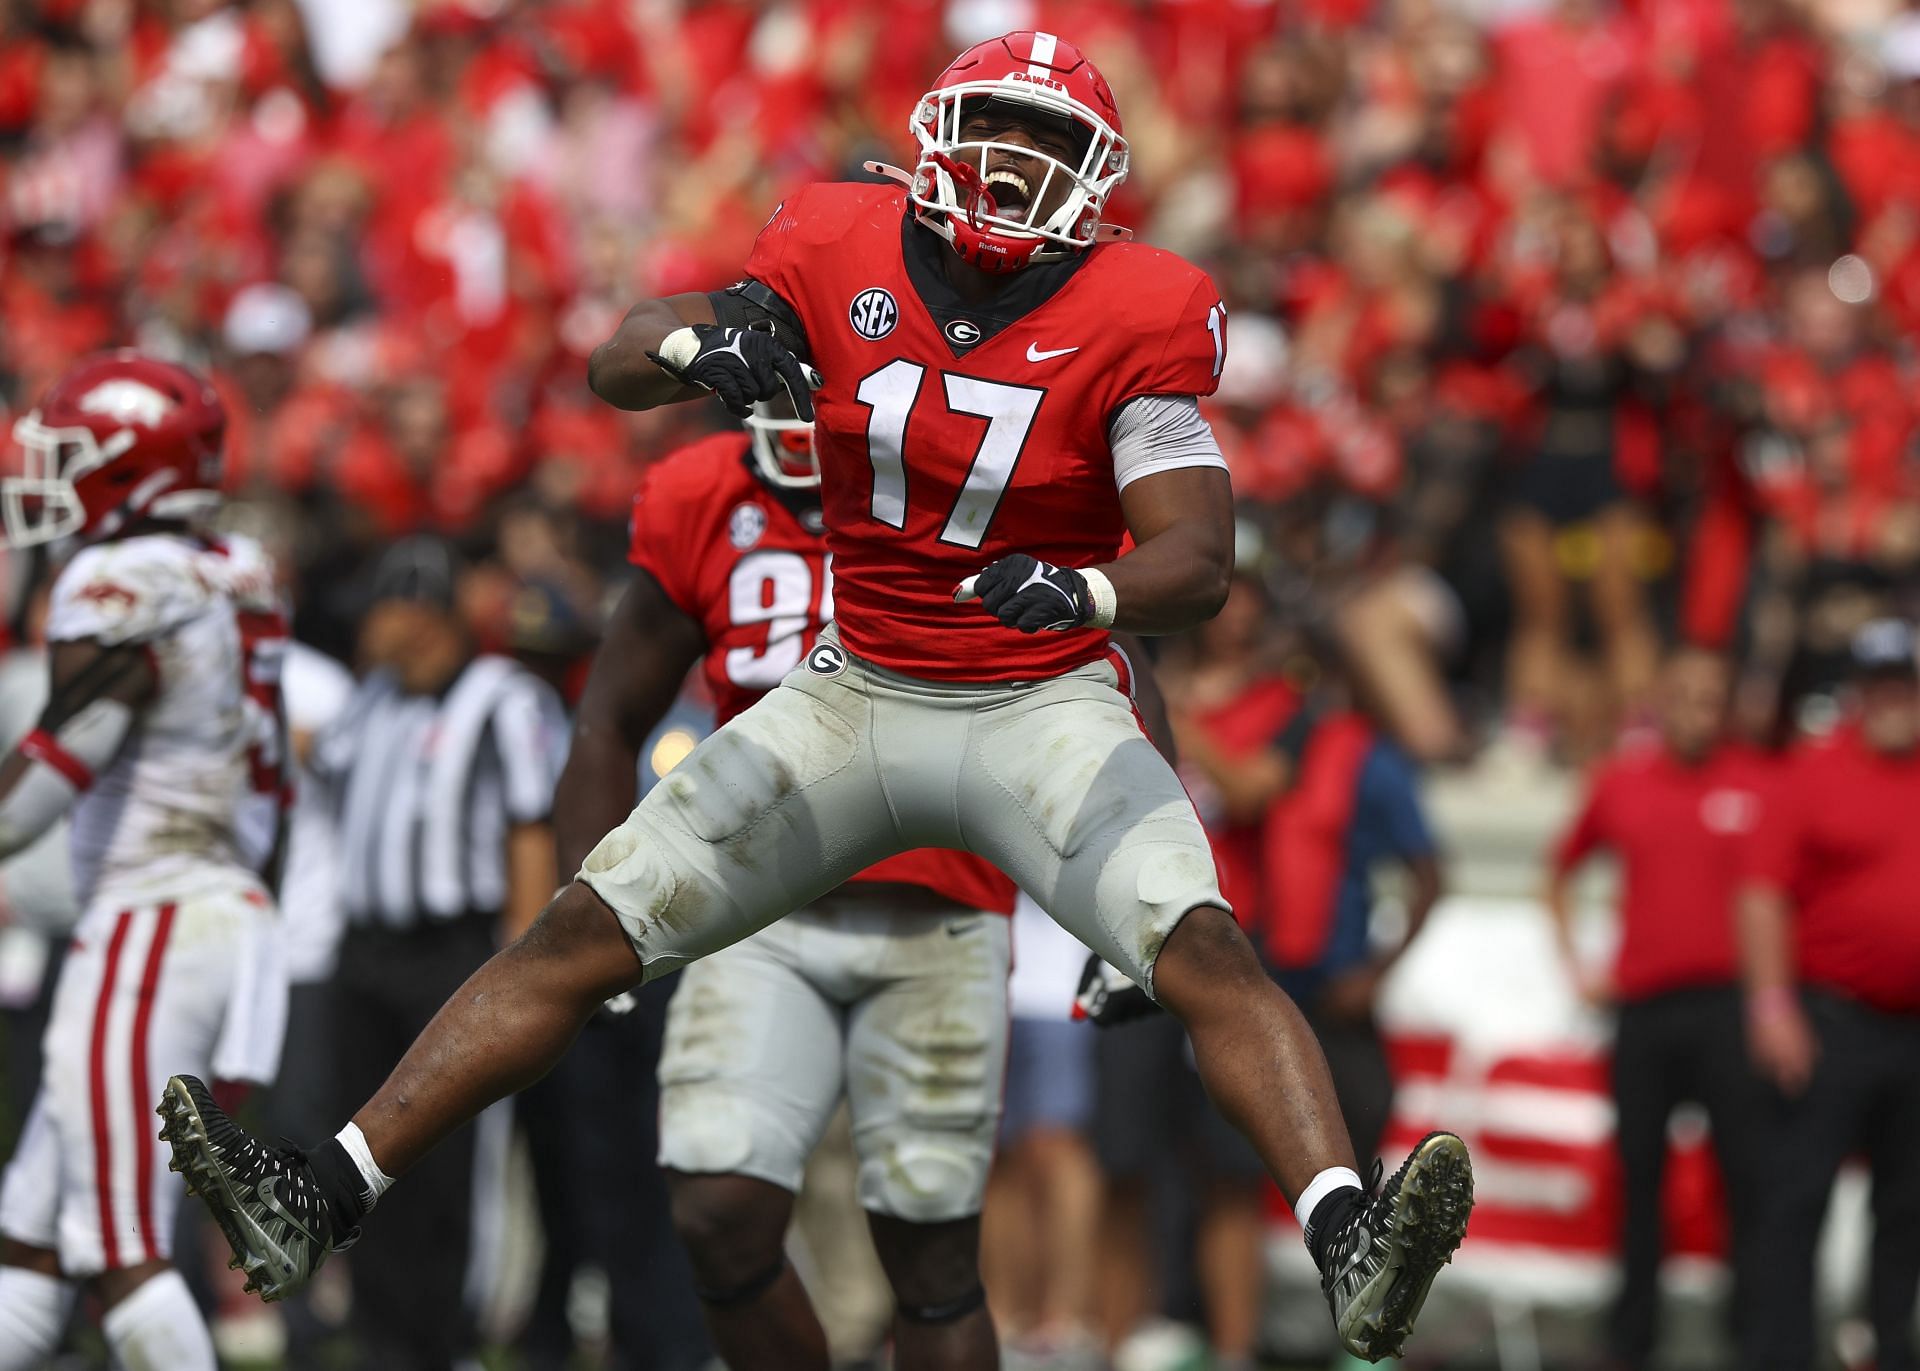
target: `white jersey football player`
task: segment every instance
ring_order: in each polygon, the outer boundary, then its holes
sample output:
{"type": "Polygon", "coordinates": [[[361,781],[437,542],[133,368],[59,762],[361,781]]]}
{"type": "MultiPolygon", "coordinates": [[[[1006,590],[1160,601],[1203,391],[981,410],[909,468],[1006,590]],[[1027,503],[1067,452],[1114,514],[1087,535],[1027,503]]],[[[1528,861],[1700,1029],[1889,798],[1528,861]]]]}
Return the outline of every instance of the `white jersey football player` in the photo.
{"type": "Polygon", "coordinates": [[[83,544],[56,579],[49,616],[50,692],[38,724],[0,764],[0,858],[17,850],[69,815],[75,886],[83,907],[44,1039],[45,1079],[0,1188],[0,1371],[42,1366],[57,1346],[79,1287],[90,1284],[104,1309],[103,1330],[119,1366],[215,1371],[209,1331],[168,1255],[180,1193],[149,1113],[168,1073],[192,1066],[226,1083],[265,1083],[277,1064],[286,1006],[277,917],[264,873],[274,860],[287,790],[277,672],[287,636],[271,561],[255,542],[207,536],[200,522],[217,506],[225,412],[209,384],[188,369],[123,350],[78,363],[15,428],[23,469],[0,480],[4,540],[14,547],[75,537],[83,544]]]}

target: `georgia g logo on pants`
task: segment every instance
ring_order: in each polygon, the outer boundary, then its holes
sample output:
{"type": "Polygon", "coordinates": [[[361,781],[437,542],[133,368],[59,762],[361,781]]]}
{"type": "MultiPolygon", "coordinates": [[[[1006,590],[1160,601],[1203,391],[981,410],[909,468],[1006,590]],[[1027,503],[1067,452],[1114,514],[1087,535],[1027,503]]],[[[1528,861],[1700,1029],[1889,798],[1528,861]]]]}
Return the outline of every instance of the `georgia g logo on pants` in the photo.
{"type": "Polygon", "coordinates": [[[806,665],[809,671],[824,677],[838,676],[847,668],[847,658],[843,650],[830,643],[822,643],[815,646],[806,658],[806,665]]]}

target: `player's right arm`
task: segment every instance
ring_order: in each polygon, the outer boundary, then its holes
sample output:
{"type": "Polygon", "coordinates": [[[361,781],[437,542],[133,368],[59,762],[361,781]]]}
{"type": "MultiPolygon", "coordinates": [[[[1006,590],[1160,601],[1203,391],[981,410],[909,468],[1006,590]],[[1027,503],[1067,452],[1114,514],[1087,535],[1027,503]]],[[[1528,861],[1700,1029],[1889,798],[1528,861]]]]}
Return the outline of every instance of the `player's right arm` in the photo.
{"type": "Polygon", "coordinates": [[[620,408],[639,411],[713,392],[735,416],[746,417],[754,402],[787,395],[800,419],[813,420],[811,393],[822,379],[794,350],[802,345],[780,314],[789,313],[765,287],[743,294],[760,283],[747,281],[726,292],[680,294],[634,305],[612,337],[595,349],[589,361],[589,384],[599,397],[620,408]]]}
{"type": "Polygon", "coordinates": [[[610,404],[627,410],[643,410],[690,399],[703,393],[702,388],[682,382],[648,358],[659,353],[664,340],[678,328],[717,323],[713,305],[705,293],[685,293],[641,302],[632,306],[612,336],[596,348],[589,360],[589,383],[595,394],[610,404]]]}
{"type": "Polygon", "coordinates": [[[55,823],[92,784],[95,776],[118,756],[139,712],[152,698],[159,683],[151,657],[141,644],[131,643],[108,644],[85,638],[56,642],[51,649],[49,700],[37,725],[0,764],[0,860],[29,845],[55,823]]]}
{"type": "Polygon", "coordinates": [[[788,395],[800,419],[813,420],[811,393],[822,381],[809,365],[805,330],[792,304],[791,275],[786,258],[793,230],[802,218],[809,192],[800,190],[777,206],[757,239],[741,280],[724,290],[676,295],[636,304],[610,339],[595,350],[589,362],[589,386],[605,401],[623,409],[646,409],[714,392],[735,416],[746,417],[754,402],[788,395]]]}
{"type": "Polygon", "coordinates": [[[572,877],[599,839],[623,822],[635,804],[639,756],[645,741],[673,703],[688,673],[707,650],[702,626],[673,602],[652,573],[639,569],[616,607],[592,666],[578,709],[570,749],[553,801],[558,865],[563,880],[572,877]]]}

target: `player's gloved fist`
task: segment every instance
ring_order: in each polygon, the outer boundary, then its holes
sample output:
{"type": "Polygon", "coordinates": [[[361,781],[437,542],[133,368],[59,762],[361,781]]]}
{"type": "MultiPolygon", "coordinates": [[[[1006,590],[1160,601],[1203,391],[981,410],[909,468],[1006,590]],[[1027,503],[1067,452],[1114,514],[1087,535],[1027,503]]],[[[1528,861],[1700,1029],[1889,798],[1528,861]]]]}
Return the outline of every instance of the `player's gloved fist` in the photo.
{"type": "Polygon", "coordinates": [[[1087,958],[1074,1001],[1072,1016],[1075,1021],[1090,1021],[1101,1028],[1134,1020],[1155,1012],[1157,1007],[1142,987],[1095,954],[1087,958]]]}
{"type": "Polygon", "coordinates": [[[716,324],[691,324],[672,331],[663,339],[658,352],[646,352],[646,357],[681,382],[712,390],[733,414],[746,418],[755,402],[772,399],[783,390],[790,398],[798,418],[811,422],[815,416],[810,392],[823,384],[820,375],[776,339],[771,329],[741,328],[716,324]]]}
{"type": "Polygon", "coordinates": [[[1044,630],[1067,631],[1084,625],[1094,616],[1094,600],[1086,578],[1077,570],[1055,566],[1026,554],[1012,554],[995,561],[977,575],[962,582],[955,594],[956,603],[977,600],[1004,625],[1028,633],[1044,630]]]}

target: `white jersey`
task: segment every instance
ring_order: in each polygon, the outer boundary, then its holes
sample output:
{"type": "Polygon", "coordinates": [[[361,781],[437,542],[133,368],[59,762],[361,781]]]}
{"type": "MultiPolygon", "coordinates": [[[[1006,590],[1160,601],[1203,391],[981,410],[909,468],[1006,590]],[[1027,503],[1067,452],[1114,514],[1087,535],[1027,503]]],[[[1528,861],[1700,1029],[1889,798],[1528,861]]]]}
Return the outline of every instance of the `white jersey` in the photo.
{"type": "Polygon", "coordinates": [[[95,545],[76,555],[55,583],[46,634],[52,642],[91,639],[108,645],[139,644],[149,652],[158,678],[157,694],[141,713],[120,755],[97,776],[72,813],[72,853],[77,894],[89,908],[105,901],[128,905],[235,884],[254,886],[269,857],[281,810],[287,801],[279,681],[287,627],[270,559],[252,539],[148,535],[95,545]]]}

